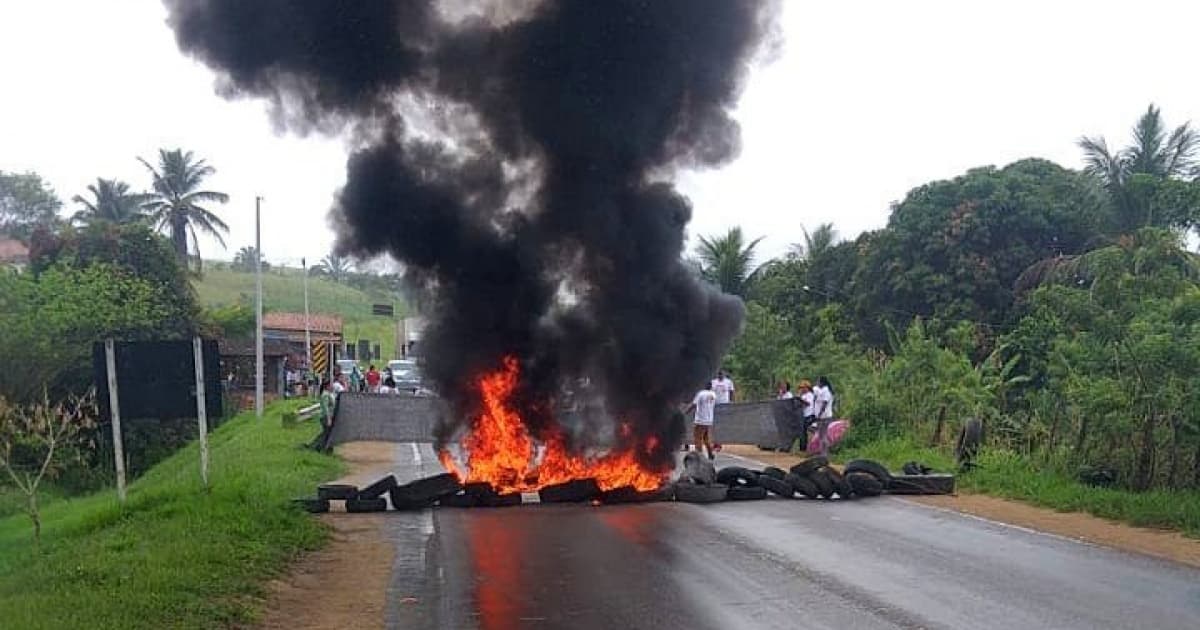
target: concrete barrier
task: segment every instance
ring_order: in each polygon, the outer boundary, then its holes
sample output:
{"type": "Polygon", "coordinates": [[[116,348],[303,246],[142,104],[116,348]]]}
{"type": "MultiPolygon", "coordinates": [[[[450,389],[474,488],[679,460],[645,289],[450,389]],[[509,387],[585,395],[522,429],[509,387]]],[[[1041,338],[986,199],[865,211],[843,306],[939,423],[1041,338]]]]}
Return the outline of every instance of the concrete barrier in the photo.
{"type": "MultiPolygon", "coordinates": [[[[330,446],[352,441],[433,442],[433,430],[438,418],[448,410],[440,398],[403,395],[381,395],[345,392],[339,395],[330,446]]],[[[779,429],[781,413],[786,416],[789,410],[788,401],[733,402],[716,406],[714,418],[713,440],[720,443],[741,444],[754,444],[769,448],[784,447],[779,429]]]]}

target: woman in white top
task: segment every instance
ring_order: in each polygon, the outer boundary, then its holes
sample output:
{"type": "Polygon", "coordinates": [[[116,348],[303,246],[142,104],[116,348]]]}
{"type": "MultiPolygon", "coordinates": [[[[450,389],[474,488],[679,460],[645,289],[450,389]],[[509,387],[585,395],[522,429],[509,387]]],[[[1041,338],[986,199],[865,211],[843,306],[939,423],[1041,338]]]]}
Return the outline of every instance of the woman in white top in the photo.
{"type": "Polygon", "coordinates": [[[817,386],[813,389],[814,401],[813,405],[818,427],[818,442],[822,456],[828,454],[828,437],[827,433],[829,424],[834,419],[834,395],[831,385],[826,377],[822,376],[817,378],[817,386]]]}

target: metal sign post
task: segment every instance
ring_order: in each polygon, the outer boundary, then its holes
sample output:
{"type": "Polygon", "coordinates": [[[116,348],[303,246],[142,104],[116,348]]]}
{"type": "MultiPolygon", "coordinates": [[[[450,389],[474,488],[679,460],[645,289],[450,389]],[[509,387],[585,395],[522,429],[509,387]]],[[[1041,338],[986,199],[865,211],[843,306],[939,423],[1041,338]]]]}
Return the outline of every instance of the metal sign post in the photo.
{"type": "Polygon", "coordinates": [[[256,417],[261,420],[263,416],[264,395],[263,348],[263,315],[261,231],[261,219],[260,206],[262,197],[255,196],[255,256],[256,300],[256,378],[255,401],[256,417]]]}
{"type": "Polygon", "coordinates": [[[106,359],[107,379],[112,430],[114,455],[117,480],[117,490],[120,503],[124,504],[126,497],[126,476],[120,420],[119,401],[114,344],[113,339],[109,338],[104,341],[106,359]]]}
{"type": "Polygon", "coordinates": [[[208,431],[206,409],[206,397],[203,354],[201,338],[196,336],[193,341],[197,410],[197,415],[199,430],[200,461],[203,486],[208,487],[208,463],[209,459],[207,435],[208,431]]]}

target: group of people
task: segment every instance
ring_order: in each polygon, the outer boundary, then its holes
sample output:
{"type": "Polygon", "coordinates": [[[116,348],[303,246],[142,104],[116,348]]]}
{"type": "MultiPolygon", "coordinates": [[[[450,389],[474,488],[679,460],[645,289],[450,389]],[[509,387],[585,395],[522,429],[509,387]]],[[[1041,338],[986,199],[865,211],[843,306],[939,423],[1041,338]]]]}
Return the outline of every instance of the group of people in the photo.
{"type": "MultiPolygon", "coordinates": [[[[808,379],[799,381],[796,394],[792,390],[791,384],[785,381],[780,383],[778,398],[800,400],[802,423],[797,432],[806,442],[809,431],[815,431],[822,455],[827,453],[830,442],[828,434],[829,425],[834,419],[834,390],[828,378],[821,376],[816,379],[815,387],[808,379]]],[[[736,388],[728,374],[722,370],[698,392],[684,410],[684,414],[692,414],[693,442],[697,451],[706,452],[710,460],[715,458],[714,450],[719,450],[720,446],[712,443],[711,435],[717,405],[732,402],[735,396],[736,388]]]]}

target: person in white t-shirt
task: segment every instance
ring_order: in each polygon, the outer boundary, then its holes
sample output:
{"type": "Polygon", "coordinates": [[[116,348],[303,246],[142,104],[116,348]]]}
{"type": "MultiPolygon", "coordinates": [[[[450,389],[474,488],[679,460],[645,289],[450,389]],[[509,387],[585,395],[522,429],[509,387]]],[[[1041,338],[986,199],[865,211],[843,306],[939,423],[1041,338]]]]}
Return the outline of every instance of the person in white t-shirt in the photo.
{"type": "Polygon", "coordinates": [[[827,433],[829,425],[834,417],[834,395],[831,385],[826,377],[822,376],[817,378],[817,386],[813,389],[814,401],[813,406],[817,424],[819,446],[822,455],[828,455],[828,437],[827,433]]]}
{"type": "Polygon", "coordinates": [[[724,371],[719,371],[717,378],[712,381],[711,388],[715,395],[717,404],[725,404],[733,401],[735,392],[735,387],[733,382],[724,371]]]}
{"type": "Polygon", "coordinates": [[[696,450],[701,452],[702,446],[707,452],[708,458],[711,460],[715,458],[710,439],[711,429],[714,423],[714,409],[717,402],[717,397],[713,390],[713,384],[710,382],[696,394],[693,400],[689,405],[685,413],[695,412],[693,421],[694,429],[694,441],[696,450]]]}

